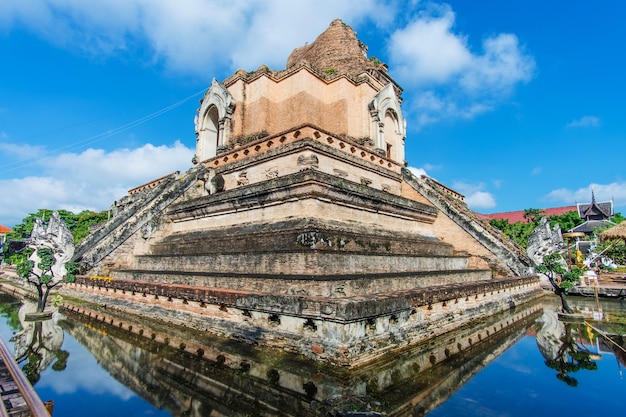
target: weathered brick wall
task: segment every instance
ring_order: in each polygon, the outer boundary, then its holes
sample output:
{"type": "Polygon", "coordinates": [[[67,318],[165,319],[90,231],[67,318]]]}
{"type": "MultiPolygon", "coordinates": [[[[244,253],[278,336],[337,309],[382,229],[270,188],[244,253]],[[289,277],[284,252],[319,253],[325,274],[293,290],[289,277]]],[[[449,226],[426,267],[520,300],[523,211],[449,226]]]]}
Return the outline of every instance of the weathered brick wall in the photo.
{"type": "Polygon", "coordinates": [[[161,270],[116,270],[111,273],[117,279],[178,285],[185,285],[239,291],[247,291],[288,295],[319,296],[334,298],[353,297],[363,297],[418,288],[430,288],[444,285],[468,283],[490,279],[491,275],[488,270],[427,271],[408,273],[390,273],[380,274],[370,273],[359,275],[331,276],[251,274],[208,272],[184,272],[161,270]]]}
{"type": "Polygon", "coordinates": [[[235,307],[304,317],[319,318],[323,317],[328,320],[347,322],[388,314],[414,307],[427,306],[430,311],[434,304],[441,303],[457,305],[461,301],[468,303],[476,302],[480,299],[486,300],[504,292],[523,291],[538,287],[538,278],[534,276],[491,280],[443,285],[433,288],[416,288],[365,297],[332,299],[327,297],[311,297],[295,295],[282,295],[241,290],[237,291],[187,285],[95,277],[79,276],[74,283],[65,285],[71,289],[80,289],[84,291],[101,294],[106,293],[110,297],[132,300],[142,303],[153,304],[157,302],[174,303],[174,299],[178,299],[174,305],[186,305],[192,301],[204,307],[208,304],[224,307],[235,307]]]}
{"type": "Polygon", "coordinates": [[[223,190],[232,190],[242,186],[297,173],[306,169],[314,169],[337,177],[345,181],[351,181],[356,183],[367,182],[367,186],[374,189],[383,190],[391,194],[400,195],[401,184],[399,175],[388,170],[381,170],[379,166],[374,165],[369,161],[364,162],[349,157],[342,152],[335,151],[331,148],[322,146],[318,143],[311,140],[304,139],[298,143],[281,147],[280,152],[268,152],[255,157],[250,157],[239,163],[232,163],[219,169],[219,174],[223,176],[225,184],[223,190]]]}
{"type": "Polygon", "coordinates": [[[302,62],[307,62],[321,70],[331,70],[342,71],[354,74],[358,74],[370,69],[375,69],[376,65],[366,57],[367,47],[356,38],[356,32],[349,26],[343,23],[340,19],[335,19],[330,25],[327,30],[318,36],[315,41],[307,45],[295,49],[289,57],[287,63],[288,68],[302,62]]]}
{"type": "Polygon", "coordinates": [[[500,311],[508,310],[516,304],[537,298],[541,293],[536,276],[453,285],[434,291],[427,289],[390,293],[376,297],[337,300],[297,296],[284,296],[228,291],[218,291],[214,289],[116,280],[91,279],[81,276],[77,283],[64,286],[63,291],[69,295],[79,294],[83,298],[115,310],[132,312],[236,338],[257,342],[342,365],[352,365],[373,359],[383,354],[461,327],[473,320],[482,320],[500,311]]]}
{"type": "Polygon", "coordinates": [[[304,123],[311,124],[336,135],[347,135],[355,138],[376,137],[368,107],[368,103],[375,97],[380,87],[364,82],[356,84],[351,80],[344,77],[328,81],[322,78],[307,67],[303,67],[297,70],[276,78],[267,73],[251,80],[241,78],[227,86],[236,103],[230,126],[229,138],[233,138],[263,132],[273,135],[304,123]]]}

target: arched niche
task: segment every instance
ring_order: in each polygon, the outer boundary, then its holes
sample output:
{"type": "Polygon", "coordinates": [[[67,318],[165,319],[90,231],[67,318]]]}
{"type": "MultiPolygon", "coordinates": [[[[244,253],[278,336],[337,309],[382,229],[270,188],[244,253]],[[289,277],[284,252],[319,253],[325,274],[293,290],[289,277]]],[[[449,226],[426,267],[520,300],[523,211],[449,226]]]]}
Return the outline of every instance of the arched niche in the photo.
{"type": "Polygon", "coordinates": [[[214,78],[212,84],[205,94],[201,102],[201,105],[197,112],[195,120],[196,146],[196,161],[199,162],[216,156],[218,147],[228,145],[229,141],[231,119],[235,105],[235,100],[225,87],[214,78]]]}
{"type": "Polygon", "coordinates": [[[386,156],[395,161],[400,163],[404,163],[405,153],[404,155],[405,125],[405,121],[402,115],[401,108],[401,104],[397,96],[392,84],[389,84],[378,92],[369,105],[371,120],[371,135],[375,143],[375,147],[383,151],[386,156]]]}

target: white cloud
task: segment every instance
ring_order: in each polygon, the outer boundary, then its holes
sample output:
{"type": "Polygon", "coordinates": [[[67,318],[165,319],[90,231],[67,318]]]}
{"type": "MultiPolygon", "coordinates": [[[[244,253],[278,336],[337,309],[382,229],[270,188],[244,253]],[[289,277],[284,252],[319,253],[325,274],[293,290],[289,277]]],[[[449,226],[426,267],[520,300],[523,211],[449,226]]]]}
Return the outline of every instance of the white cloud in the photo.
{"type": "Polygon", "coordinates": [[[533,176],[541,174],[542,170],[542,168],[540,167],[534,167],[531,172],[531,176],[532,174],[533,176]]]}
{"type": "Polygon", "coordinates": [[[429,176],[424,168],[410,167],[409,165],[408,169],[412,174],[419,178],[419,177],[424,176],[429,176]]]}
{"type": "Polygon", "coordinates": [[[600,120],[598,117],[594,116],[587,115],[572,121],[565,126],[570,127],[596,127],[600,126],[600,120]]]}
{"type": "Polygon", "coordinates": [[[392,34],[389,45],[391,67],[400,84],[414,89],[409,103],[410,113],[415,113],[419,127],[446,119],[469,119],[493,109],[494,105],[510,94],[517,84],[530,81],[535,71],[535,62],[532,56],[526,53],[520,45],[516,36],[512,34],[499,34],[488,37],[482,42],[482,53],[476,53],[470,50],[467,37],[454,31],[455,14],[447,5],[439,7],[429,7],[403,28],[392,34]]]}
{"type": "Polygon", "coordinates": [[[442,168],[442,166],[440,165],[436,165],[428,163],[425,163],[422,168],[425,170],[429,171],[438,170],[442,168]]]}
{"type": "Polygon", "coordinates": [[[253,70],[264,64],[276,69],[283,69],[292,49],[313,41],[333,19],[340,17],[354,27],[364,22],[377,26],[383,39],[388,29],[409,16],[409,23],[389,34],[388,45],[391,74],[410,92],[406,105],[417,128],[446,119],[470,119],[490,110],[518,84],[531,79],[535,65],[533,58],[524,52],[514,34],[497,34],[485,38],[480,52],[471,51],[468,37],[455,31],[455,14],[449,5],[414,1],[408,4],[396,1],[354,0],[301,0],[296,2],[283,0],[234,0],[226,3],[222,0],[115,0],[105,1],[61,0],[6,0],[0,3],[0,29],[16,26],[25,26],[50,42],[68,49],[85,51],[98,60],[113,54],[125,54],[143,58],[146,63],[160,63],[169,71],[194,75],[206,80],[238,69],[253,70]]]}
{"type": "MultiPolygon", "coordinates": [[[[5,162],[0,170],[6,169],[13,165],[18,165],[23,161],[32,158],[40,157],[45,152],[45,148],[42,146],[35,146],[24,144],[18,144],[7,142],[0,142],[0,152],[6,155],[5,161],[16,161],[14,162],[5,162]]],[[[2,138],[1,133],[0,138],[2,138]]]]}
{"type": "Polygon", "coordinates": [[[294,48],[310,42],[336,18],[340,17],[354,25],[366,18],[373,17],[380,25],[393,20],[394,7],[392,3],[384,4],[371,0],[303,0],[296,2],[280,0],[179,0],[175,2],[168,0],[109,0],[105,2],[76,0],[6,0],[0,3],[0,28],[24,25],[57,45],[89,52],[95,56],[114,53],[131,53],[147,45],[153,56],[146,58],[155,62],[162,62],[166,68],[177,72],[190,73],[209,78],[225,64],[231,70],[243,68],[251,71],[263,63],[277,69],[284,68],[288,55],[294,48]]]}
{"type": "Polygon", "coordinates": [[[64,209],[74,212],[78,212],[86,209],[98,211],[106,209],[116,200],[124,196],[129,189],[177,170],[184,171],[190,167],[194,150],[187,148],[178,141],[170,146],[155,146],[148,144],[136,149],[121,149],[109,152],[98,149],[89,149],[79,154],[67,153],[37,161],[44,174],[17,179],[0,180],[0,187],[6,195],[12,195],[11,199],[0,206],[0,224],[11,226],[17,223],[27,215],[41,208],[64,209]]]}
{"type": "MultiPolygon", "coordinates": [[[[492,208],[496,206],[495,198],[491,193],[484,191],[484,184],[481,183],[477,184],[471,184],[463,182],[455,182],[451,188],[464,195],[466,204],[473,210],[486,209],[492,208]]],[[[409,171],[418,177],[422,175],[428,176],[424,168],[408,167],[409,171]]]]}
{"type": "Polygon", "coordinates": [[[536,61],[529,55],[525,54],[519,44],[516,36],[512,34],[500,34],[486,38],[482,43],[483,54],[476,54],[470,51],[466,36],[453,32],[455,13],[448,7],[441,7],[435,14],[421,13],[404,28],[398,30],[392,34],[389,42],[390,58],[395,74],[405,84],[415,86],[452,83],[468,92],[484,92],[487,88],[491,93],[500,94],[506,93],[516,84],[529,81],[533,75],[536,61]]]}
{"type": "Polygon", "coordinates": [[[471,210],[488,209],[496,206],[496,202],[494,197],[491,193],[484,191],[484,184],[481,183],[477,184],[471,184],[458,181],[454,183],[452,188],[459,192],[465,196],[465,201],[471,210]]]}
{"type": "Polygon", "coordinates": [[[615,207],[622,207],[626,206],[626,181],[618,181],[606,184],[598,184],[592,183],[585,187],[574,190],[573,189],[561,188],[552,191],[544,197],[548,201],[550,201],[565,205],[572,205],[578,203],[587,203],[591,201],[591,196],[593,192],[597,201],[608,201],[613,199],[615,207]]]}
{"type": "MultiPolygon", "coordinates": [[[[109,375],[109,373],[98,364],[94,356],[90,355],[79,354],[71,356],[68,362],[66,371],[62,372],[55,372],[53,376],[44,374],[38,384],[42,387],[48,388],[58,395],[69,394],[73,394],[81,391],[85,391],[93,395],[108,395],[117,397],[125,401],[135,397],[135,394],[117,380],[109,375]]],[[[78,342],[67,337],[63,343],[64,347],[80,352],[78,342]]]]}
{"type": "Polygon", "coordinates": [[[497,95],[507,93],[512,87],[520,82],[528,82],[532,77],[535,65],[534,59],[524,54],[520,47],[516,36],[511,34],[502,34],[486,39],[483,43],[484,55],[474,56],[471,64],[461,76],[460,85],[469,91],[476,92],[486,89],[497,95]]]}
{"type": "Polygon", "coordinates": [[[468,207],[474,210],[481,209],[487,209],[492,208],[496,206],[495,198],[491,193],[483,191],[478,191],[465,196],[465,202],[467,203],[468,207]]]}
{"type": "Polygon", "coordinates": [[[467,47],[465,38],[454,34],[451,31],[455,18],[454,14],[449,7],[439,8],[441,15],[437,16],[428,15],[424,13],[420,14],[419,18],[409,23],[406,27],[395,32],[390,38],[390,50],[391,60],[394,64],[394,72],[400,78],[411,84],[423,84],[448,82],[450,78],[457,75],[471,63],[472,57],[467,47]]]}

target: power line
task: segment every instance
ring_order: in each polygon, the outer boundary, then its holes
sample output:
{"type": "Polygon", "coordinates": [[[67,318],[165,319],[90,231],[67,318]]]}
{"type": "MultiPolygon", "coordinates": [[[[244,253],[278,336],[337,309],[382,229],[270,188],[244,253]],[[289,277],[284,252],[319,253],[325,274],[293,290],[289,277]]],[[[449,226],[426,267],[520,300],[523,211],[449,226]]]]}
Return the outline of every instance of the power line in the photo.
{"type": "Polygon", "coordinates": [[[70,150],[77,149],[83,146],[92,144],[142,124],[176,108],[193,98],[207,91],[203,89],[185,98],[145,116],[139,118],[135,120],[104,132],[97,134],[67,145],[51,150],[32,158],[23,159],[12,163],[6,164],[0,172],[1,173],[10,172],[15,166],[27,166],[32,165],[39,161],[46,159],[64,150],[70,150]]]}

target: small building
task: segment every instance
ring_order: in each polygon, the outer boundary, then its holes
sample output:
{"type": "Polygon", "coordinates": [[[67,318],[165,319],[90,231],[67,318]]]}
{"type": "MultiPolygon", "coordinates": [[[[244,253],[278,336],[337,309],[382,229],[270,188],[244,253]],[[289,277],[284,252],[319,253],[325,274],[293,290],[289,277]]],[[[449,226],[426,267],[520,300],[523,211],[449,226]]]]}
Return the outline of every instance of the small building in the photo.
{"type": "Polygon", "coordinates": [[[582,224],[570,230],[569,232],[581,232],[590,235],[596,230],[602,228],[613,226],[616,225],[609,219],[614,216],[613,201],[596,202],[594,193],[592,191],[592,199],[591,203],[577,203],[577,210],[580,218],[586,220],[582,224]]]}
{"type": "Polygon", "coordinates": [[[4,245],[6,241],[6,236],[10,231],[11,233],[11,229],[2,225],[0,225],[0,252],[2,252],[4,248],[4,245]]]}
{"type": "MultiPolygon", "coordinates": [[[[583,233],[587,236],[593,235],[596,230],[607,228],[616,225],[610,219],[614,214],[614,210],[613,201],[596,202],[594,194],[592,190],[592,196],[591,203],[581,203],[577,204],[577,210],[580,218],[586,220],[582,224],[568,231],[570,233],[583,233]]],[[[590,252],[593,242],[579,239],[576,243],[576,247],[584,256],[590,252]]]]}

